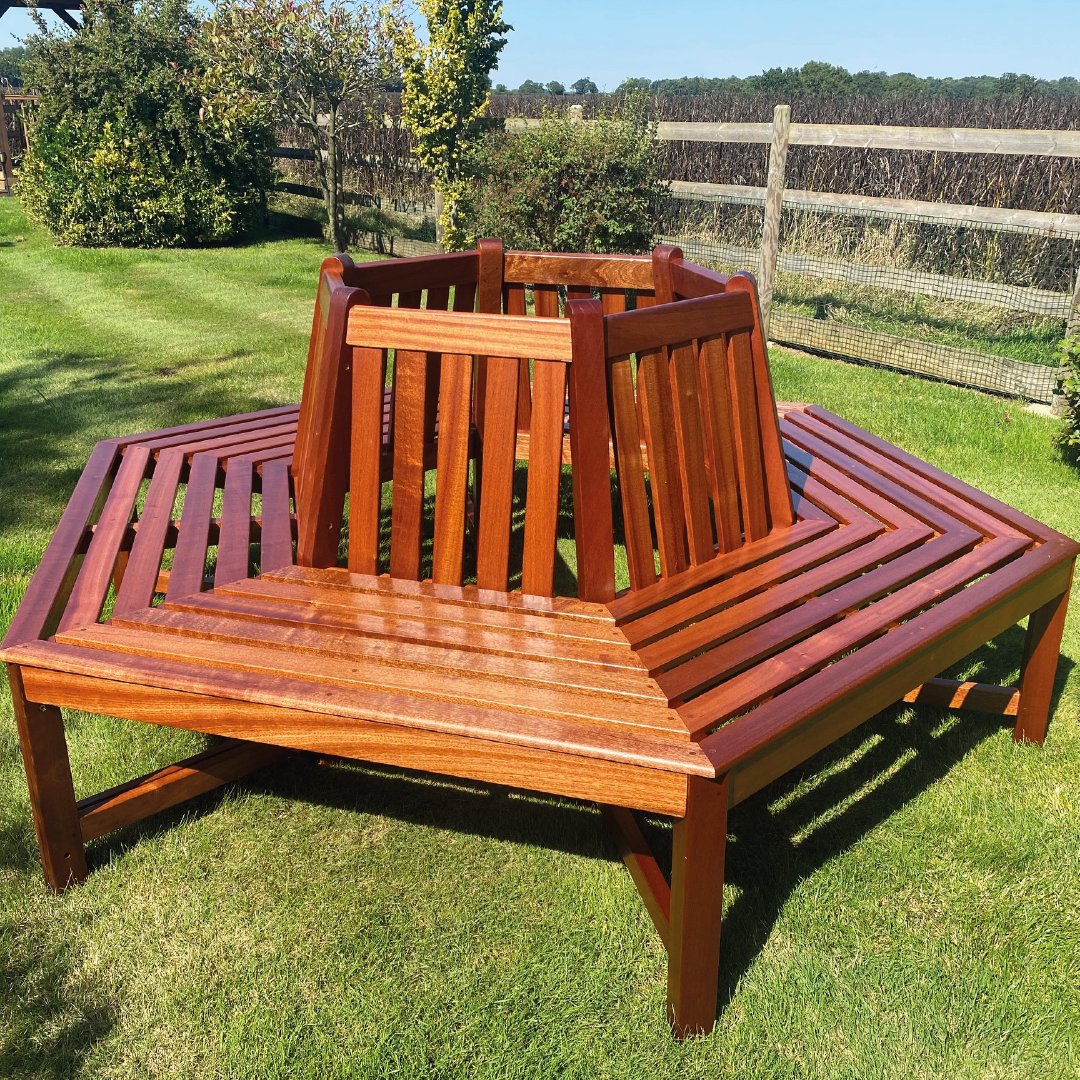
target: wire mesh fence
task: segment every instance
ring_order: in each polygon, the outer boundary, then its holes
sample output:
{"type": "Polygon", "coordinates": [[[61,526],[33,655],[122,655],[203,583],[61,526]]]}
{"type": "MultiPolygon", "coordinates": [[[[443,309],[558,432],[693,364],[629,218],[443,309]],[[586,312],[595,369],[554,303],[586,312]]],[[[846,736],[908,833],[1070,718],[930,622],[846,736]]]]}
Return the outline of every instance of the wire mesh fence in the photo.
{"type": "MultiPolygon", "coordinates": [[[[901,370],[1042,403],[1052,402],[1058,382],[1055,355],[1076,301],[1074,293],[1080,261],[1080,236],[1013,224],[1004,229],[982,221],[959,221],[953,216],[892,212],[887,215],[846,208],[806,205],[783,209],[772,307],[771,338],[807,350],[901,370]]],[[[761,198],[698,195],[672,200],[661,225],[664,240],[680,245],[688,257],[724,271],[759,268],[762,224],[761,198]]]]}

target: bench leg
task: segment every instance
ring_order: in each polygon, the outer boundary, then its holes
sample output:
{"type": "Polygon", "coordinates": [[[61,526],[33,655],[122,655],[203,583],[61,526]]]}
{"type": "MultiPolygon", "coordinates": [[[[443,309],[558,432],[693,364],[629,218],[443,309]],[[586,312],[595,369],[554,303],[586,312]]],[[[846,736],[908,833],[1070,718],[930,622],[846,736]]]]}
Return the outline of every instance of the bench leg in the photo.
{"type": "Polygon", "coordinates": [[[84,880],[87,875],[84,845],[73,786],[61,712],[58,707],[29,702],[25,699],[20,669],[9,665],[9,677],[14,705],[14,712],[22,750],[41,862],[47,884],[56,892],[84,880]]]}
{"type": "Polygon", "coordinates": [[[710,1032],[716,1017],[728,797],[726,778],[717,782],[695,777],[689,779],[686,817],[675,823],[673,837],[667,1009],[669,1020],[677,1038],[710,1032]]]}
{"type": "Polygon", "coordinates": [[[1030,614],[1021,673],[1019,700],[1014,736],[1017,741],[1028,741],[1040,744],[1044,741],[1049,719],[1049,712],[1070,592],[1066,590],[1063,594],[1030,614]]]}

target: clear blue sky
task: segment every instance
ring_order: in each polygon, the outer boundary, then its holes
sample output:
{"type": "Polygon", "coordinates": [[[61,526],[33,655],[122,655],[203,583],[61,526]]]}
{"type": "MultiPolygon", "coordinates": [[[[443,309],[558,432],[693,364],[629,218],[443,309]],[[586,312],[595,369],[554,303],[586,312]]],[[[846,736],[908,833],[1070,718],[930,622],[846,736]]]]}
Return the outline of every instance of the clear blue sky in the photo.
{"type": "MultiPolygon", "coordinates": [[[[686,0],[505,0],[504,16],[514,27],[494,78],[514,88],[528,77],[543,82],[554,79],[568,85],[580,77],[589,77],[602,88],[612,89],[626,76],[661,77],[751,75],[773,66],[800,66],[811,58],[841,65],[851,70],[909,71],[921,76],[997,75],[1009,70],[1049,78],[1080,74],[1077,0],[1035,0],[1026,4],[998,0],[847,0],[760,0],[756,3],[686,0]]],[[[0,48],[33,29],[26,12],[12,9],[0,19],[0,48]]]]}

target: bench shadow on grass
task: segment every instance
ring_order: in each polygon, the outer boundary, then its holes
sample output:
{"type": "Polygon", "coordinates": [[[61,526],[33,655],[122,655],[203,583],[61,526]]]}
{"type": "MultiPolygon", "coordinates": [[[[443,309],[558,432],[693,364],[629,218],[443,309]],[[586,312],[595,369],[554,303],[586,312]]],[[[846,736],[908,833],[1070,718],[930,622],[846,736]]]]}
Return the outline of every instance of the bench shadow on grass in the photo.
{"type": "MultiPolygon", "coordinates": [[[[905,707],[894,705],[731,811],[725,881],[736,895],[725,912],[718,1005],[722,1011],[732,999],[740,981],[764,947],[788,899],[800,883],[865,837],[870,831],[943,778],[979,744],[1013,723],[984,715],[916,707],[913,720],[905,707]],[[802,794],[794,794],[799,781],[809,781],[802,794]]],[[[251,790],[332,808],[361,811],[402,821],[597,858],[619,858],[598,814],[591,806],[540,796],[514,794],[484,783],[431,777],[387,767],[355,765],[325,767],[312,755],[301,755],[248,778],[243,784],[251,790]]],[[[169,829],[176,821],[213,810],[221,796],[216,792],[104,839],[90,849],[92,866],[108,862],[135,843],[169,829]]],[[[965,677],[1004,684],[1015,678],[1025,631],[1016,626],[976,652],[962,666],[965,677]]],[[[642,823],[667,873],[670,862],[670,822],[654,817],[642,823]]],[[[1055,707],[1073,664],[1062,656],[1055,685],[1055,707]]]]}
{"type": "MultiPolygon", "coordinates": [[[[280,403],[261,398],[252,386],[234,388],[231,378],[207,379],[205,370],[197,369],[187,378],[176,368],[170,369],[170,377],[151,378],[137,365],[118,358],[108,363],[99,355],[36,352],[0,373],[0,485],[8,476],[19,497],[0,500],[0,531],[27,521],[55,521],[74,486],[95,442],[111,435],[129,434],[269,407],[280,403]],[[73,440],[85,443],[85,448],[73,462],[73,440]]],[[[227,367],[251,354],[240,349],[215,358],[227,367]]]]}
{"type": "Polygon", "coordinates": [[[30,1078],[37,1080],[70,1080],[93,1045],[108,1035],[114,1024],[113,1010],[105,1002],[104,994],[75,973],[65,940],[50,936],[43,924],[30,932],[24,929],[11,932],[12,944],[0,961],[0,981],[9,999],[0,1012],[0,1076],[30,1078]]]}

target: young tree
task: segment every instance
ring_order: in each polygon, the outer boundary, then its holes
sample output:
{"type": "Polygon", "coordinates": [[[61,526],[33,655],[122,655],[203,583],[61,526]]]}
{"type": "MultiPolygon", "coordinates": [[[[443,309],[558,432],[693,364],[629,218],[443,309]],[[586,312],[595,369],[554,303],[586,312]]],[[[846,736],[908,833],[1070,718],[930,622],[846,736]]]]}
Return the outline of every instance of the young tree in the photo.
{"type": "Polygon", "coordinates": [[[293,124],[307,133],[325,206],[329,235],[336,250],[345,250],[347,239],[344,221],[342,136],[346,130],[375,122],[377,94],[396,71],[393,54],[392,23],[401,16],[399,0],[391,0],[380,12],[368,3],[348,4],[341,0],[219,0],[207,25],[206,48],[222,81],[259,94],[277,121],[293,124]]]}
{"type": "Polygon", "coordinates": [[[583,77],[572,83],[570,88],[572,92],[578,95],[595,94],[599,92],[596,84],[591,79],[583,77]]]}
{"type": "Polygon", "coordinates": [[[428,42],[421,44],[410,21],[401,19],[396,26],[398,53],[403,68],[402,121],[416,139],[416,153],[422,165],[433,173],[438,200],[440,241],[451,249],[460,246],[464,238],[459,222],[460,206],[473,172],[472,154],[483,128],[482,120],[490,97],[490,74],[512,28],[502,20],[502,0],[419,0],[419,7],[427,22],[428,42]]]}

